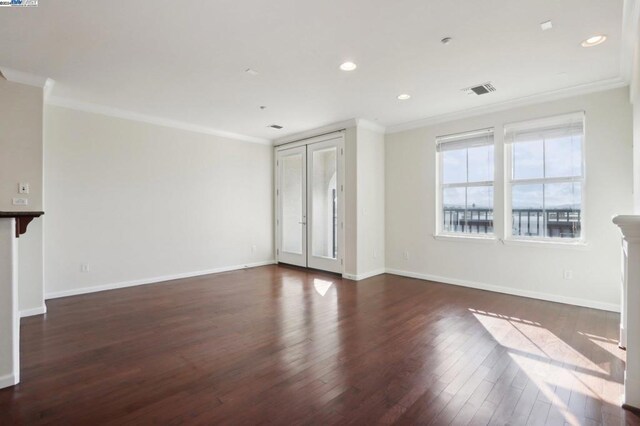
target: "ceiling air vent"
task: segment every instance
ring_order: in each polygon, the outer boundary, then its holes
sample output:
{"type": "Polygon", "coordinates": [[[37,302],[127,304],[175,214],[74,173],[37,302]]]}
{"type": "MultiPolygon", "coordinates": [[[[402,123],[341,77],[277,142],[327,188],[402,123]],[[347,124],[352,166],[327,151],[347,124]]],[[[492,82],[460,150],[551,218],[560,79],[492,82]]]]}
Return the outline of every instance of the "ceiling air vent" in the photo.
{"type": "Polygon", "coordinates": [[[462,90],[468,94],[472,94],[481,95],[496,91],[496,89],[491,82],[488,82],[483,84],[466,88],[462,90]]]}
{"type": "Polygon", "coordinates": [[[273,125],[269,125],[268,127],[278,130],[282,129],[283,127],[283,126],[275,124],[271,124],[273,125]]]}

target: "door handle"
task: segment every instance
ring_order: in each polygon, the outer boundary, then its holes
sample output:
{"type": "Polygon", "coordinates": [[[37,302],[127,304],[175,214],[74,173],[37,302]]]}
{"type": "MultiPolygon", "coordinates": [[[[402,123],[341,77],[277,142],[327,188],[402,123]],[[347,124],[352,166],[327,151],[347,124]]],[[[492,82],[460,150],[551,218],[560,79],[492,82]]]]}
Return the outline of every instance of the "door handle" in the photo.
{"type": "Polygon", "coordinates": [[[300,224],[306,225],[306,222],[297,222],[300,224]]]}

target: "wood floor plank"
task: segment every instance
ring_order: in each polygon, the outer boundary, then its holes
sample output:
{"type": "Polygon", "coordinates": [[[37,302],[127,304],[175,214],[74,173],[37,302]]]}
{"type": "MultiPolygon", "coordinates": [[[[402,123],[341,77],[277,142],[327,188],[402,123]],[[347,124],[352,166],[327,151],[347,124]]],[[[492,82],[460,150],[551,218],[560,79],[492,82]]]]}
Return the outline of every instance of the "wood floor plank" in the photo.
{"type": "Polygon", "coordinates": [[[329,274],[280,266],[264,267],[53,300],[49,300],[47,315],[21,320],[22,382],[16,387],[0,390],[0,425],[85,424],[135,425],[140,424],[352,424],[529,424],[640,424],[639,418],[617,406],[622,390],[625,352],[616,347],[618,314],[383,274],[357,283],[329,274]],[[320,282],[330,288],[321,294],[314,285],[320,282]]]}

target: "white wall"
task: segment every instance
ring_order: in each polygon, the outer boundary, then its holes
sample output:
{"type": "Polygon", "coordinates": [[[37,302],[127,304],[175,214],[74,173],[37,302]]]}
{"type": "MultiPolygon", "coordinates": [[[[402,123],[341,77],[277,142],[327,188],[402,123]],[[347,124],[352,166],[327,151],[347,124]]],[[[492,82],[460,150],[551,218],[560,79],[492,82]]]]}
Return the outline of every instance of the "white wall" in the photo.
{"type": "Polygon", "coordinates": [[[345,130],[344,149],[345,149],[344,160],[344,221],[345,225],[344,234],[344,261],[343,274],[348,277],[357,278],[358,252],[358,245],[357,241],[358,235],[357,202],[358,201],[357,178],[357,157],[358,153],[357,140],[357,127],[350,127],[345,130]]]}
{"type": "Polygon", "coordinates": [[[357,280],[384,272],[385,264],[385,226],[384,215],[385,191],[384,134],[359,125],[345,129],[345,242],[343,275],[347,278],[357,280]]]}
{"type": "MultiPolygon", "coordinates": [[[[43,211],[43,142],[42,138],[43,120],[43,92],[40,88],[9,82],[0,78],[0,211],[43,211]],[[28,206],[13,206],[12,201],[13,197],[28,198],[29,202],[28,206]],[[30,194],[18,194],[18,183],[30,183],[30,194]]],[[[37,313],[44,309],[42,266],[43,259],[42,250],[42,230],[44,217],[33,220],[28,228],[28,232],[20,237],[18,242],[19,252],[18,276],[19,284],[19,309],[23,312],[37,313]]]]}
{"type": "MultiPolygon", "coordinates": [[[[640,214],[640,42],[636,41],[634,51],[631,60],[632,65],[631,80],[631,86],[630,95],[633,106],[633,111],[634,155],[634,210],[636,214],[640,214]]],[[[640,21],[635,26],[637,29],[636,40],[640,40],[640,21]]],[[[640,20],[640,16],[636,18],[640,20]]]]}
{"type": "Polygon", "coordinates": [[[385,143],[384,134],[369,129],[358,125],[357,132],[357,230],[357,275],[361,277],[384,272],[385,264],[385,165],[385,143]]]}
{"type": "Polygon", "coordinates": [[[45,128],[45,188],[47,195],[47,226],[45,230],[45,288],[48,296],[58,296],[99,289],[103,286],[124,285],[157,280],[165,277],[270,261],[274,258],[272,222],[273,218],[272,147],[51,106],[47,106],[45,128]],[[89,272],[81,272],[81,264],[89,264],[89,272]]]}
{"type": "MultiPolygon", "coordinates": [[[[611,221],[612,215],[632,212],[632,116],[627,87],[489,114],[387,135],[386,144],[386,269],[434,280],[465,285],[474,285],[495,290],[611,309],[616,309],[619,303],[620,259],[620,234],[611,221]],[[584,109],[586,116],[586,232],[588,245],[583,249],[505,245],[501,243],[484,243],[434,240],[433,235],[435,228],[435,137],[442,135],[490,127],[495,127],[498,176],[503,176],[503,124],[566,113],[584,109]],[[573,270],[573,280],[563,279],[563,270],[573,270]],[[402,257],[405,250],[409,252],[409,260],[402,257]]],[[[504,180],[496,180],[495,211],[502,212],[504,207],[502,200],[504,180]]]]}
{"type": "Polygon", "coordinates": [[[9,82],[0,78],[0,210],[7,211],[39,211],[43,209],[42,132],[43,110],[43,93],[42,89],[21,84],[9,82]],[[29,198],[29,206],[12,206],[13,197],[29,198]],[[18,186],[20,182],[30,183],[30,194],[18,194],[18,186]]]}
{"type": "Polygon", "coordinates": [[[633,101],[633,130],[634,160],[634,214],[640,214],[640,94],[638,94],[633,101]]]}

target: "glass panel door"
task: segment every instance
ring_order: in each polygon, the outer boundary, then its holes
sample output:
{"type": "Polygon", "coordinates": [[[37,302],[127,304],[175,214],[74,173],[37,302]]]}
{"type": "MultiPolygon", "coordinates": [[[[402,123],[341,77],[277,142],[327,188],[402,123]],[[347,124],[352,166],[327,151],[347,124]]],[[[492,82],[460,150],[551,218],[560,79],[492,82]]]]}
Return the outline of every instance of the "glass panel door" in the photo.
{"type": "Polygon", "coordinates": [[[339,240],[339,220],[341,209],[340,184],[341,180],[340,161],[341,138],[307,145],[308,181],[308,242],[309,248],[308,267],[341,273],[342,269],[339,252],[340,247],[339,240]]]}
{"type": "Polygon", "coordinates": [[[278,260],[282,262],[305,267],[307,266],[307,244],[306,179],[307,173],[306,146],[279,151],[277,157],[278,182],[277,193],[278,218],[277,227],[279,253],[278,260]]]}

